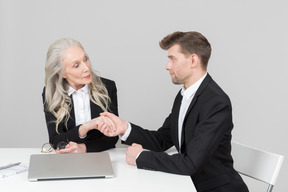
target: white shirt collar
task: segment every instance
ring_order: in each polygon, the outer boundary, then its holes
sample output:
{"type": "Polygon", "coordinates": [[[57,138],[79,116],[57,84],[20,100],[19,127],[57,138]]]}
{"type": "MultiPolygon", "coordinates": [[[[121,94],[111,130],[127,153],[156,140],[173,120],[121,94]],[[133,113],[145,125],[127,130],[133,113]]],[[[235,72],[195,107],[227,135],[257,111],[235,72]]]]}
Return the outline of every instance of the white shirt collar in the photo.
{"type": "Polygon", "coordinates": [[[79,92],[77,93],[82,92],[87,94],[88,92],[88,87],[87,83],[84,87],[76,91],[76,90],[69,85],[68,94],[68,96],[70,96],[75,92],[79,92]]]}
{"type": "Polygon", "coordinates": [[[183,88],[181,90],[181,95],[186,98],[188,99],[192,97],[196,92],[199,87],[204,79],[207,75],[207,73],[204,73],[206,74],[202,77],[195,83],[186,89],[185,89],[183,85],[183,88]]]}

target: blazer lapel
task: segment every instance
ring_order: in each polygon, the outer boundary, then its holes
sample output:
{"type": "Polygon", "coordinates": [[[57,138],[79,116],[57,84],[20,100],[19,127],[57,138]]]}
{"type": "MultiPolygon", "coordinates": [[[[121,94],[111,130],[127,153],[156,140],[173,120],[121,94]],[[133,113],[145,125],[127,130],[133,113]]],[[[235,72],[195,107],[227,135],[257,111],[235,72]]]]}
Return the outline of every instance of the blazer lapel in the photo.
{"type": "Polygon", "coordinates": [[[72,101],[71,105],[72,105],[70,113],[70,117],[68,121],[68,123],[70,126],[68,127],[74,127],[76,124],[75,118],[74,105],[72,97],[72,94],[70,97],[71,99],[71,103],[72,101]]]}
{"type": "MultiPolygon", "coordinates": [[[[205,89],[212,79],[210,75],[207,72],[207,75],[201,84],[196,92],[194,97],[191,102],[188,108],[184,118],[181,137],[181,150],[182,152],[182,148],[185,138],[184,140],[185,130],[185,121],[189,114],[191,110],[197,101],[198,98],[205,89]]],[[[180,103],[181,105],[181,102],[180,103]]]]}
{"type": "Polygon", "coordinates": [[[176,140],[175,145],[175,146],[178,150],[179,152],[179,142],[178,131],[179,127],[178,126],[179,114],[182,98],[181,92],[179,91],[175,99],[174,104],[172,110],[173,110],[172,113],[173,116],[171,117],[172,121],[170,121],[174,124],[171,126],[176,128],[172,130],[174,131],[173,132],[172,135],[176,137],[174,139],[176,140]]]}
{"type": "Polygon", "coordinates": [[[95,118],[100,116],[100,113],[104,112],[103,111],[101,108],[90,100],[91,115],[91,119],[95,118]]]}
{"type": "Polygon", "coordinates": [[[198,98],[205,89],[212,79],[210,75],[208,73],[207,75],[201,84],[196,92],[194,97],[191,102],[185,116],[184,120],[184,122],[187,117],[187,115],[188,115],[195,104],[198,98]]]}

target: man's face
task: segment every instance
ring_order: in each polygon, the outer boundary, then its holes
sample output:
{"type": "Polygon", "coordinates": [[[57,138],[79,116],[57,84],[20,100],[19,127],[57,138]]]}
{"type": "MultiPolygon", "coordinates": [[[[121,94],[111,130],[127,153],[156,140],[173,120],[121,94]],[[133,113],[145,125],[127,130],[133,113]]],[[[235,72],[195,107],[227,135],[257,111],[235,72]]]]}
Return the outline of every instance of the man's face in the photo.
{"type": "Polygon", "coordinates": [[[175,84],[184,84],[188,82],[189,78],[191,78],[191,66],[190,57],[185,56],[181,51],[180,45],[176,44],[174,45],[168,49],[168,58],[169,60],[166,66],[166,70],[168,70],[170,74],[172,81],[175,84]]]}

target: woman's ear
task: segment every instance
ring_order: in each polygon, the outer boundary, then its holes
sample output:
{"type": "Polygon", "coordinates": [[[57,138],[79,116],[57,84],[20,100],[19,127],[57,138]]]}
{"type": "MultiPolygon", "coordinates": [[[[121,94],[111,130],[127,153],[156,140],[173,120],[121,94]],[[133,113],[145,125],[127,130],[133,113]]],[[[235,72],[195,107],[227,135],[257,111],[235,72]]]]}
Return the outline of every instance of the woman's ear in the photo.
{"type": "MultiPolygon", "coordinates": [[[[63,78],[67,78],[65,74],[63,74],[62,78],[63,76],[63,78]]],[[[60,71],[58,71],[57,74],[60,75],[60,71]]]]}

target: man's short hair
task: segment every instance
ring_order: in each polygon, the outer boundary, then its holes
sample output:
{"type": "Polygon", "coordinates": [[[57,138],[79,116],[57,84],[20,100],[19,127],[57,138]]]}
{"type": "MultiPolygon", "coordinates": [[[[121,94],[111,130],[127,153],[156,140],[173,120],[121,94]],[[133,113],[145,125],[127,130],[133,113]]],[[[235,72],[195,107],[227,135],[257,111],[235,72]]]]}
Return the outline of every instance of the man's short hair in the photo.
{"type": "Polygon", "coordinates": [[[180,51],[185,55],[196,54],[201,60],[202,65],[203,69],[207,69],[208,62],[210,58],[211,52],[212,50],[210,44],[206,38],[206,37],[201,34],[201,33],[193,31],[189,32],[183,32],[177,31],[164,37],[159,43],[160,47],[165,50],[167,50],[176,44],[180,46],[181,50],[180,51]]]}

